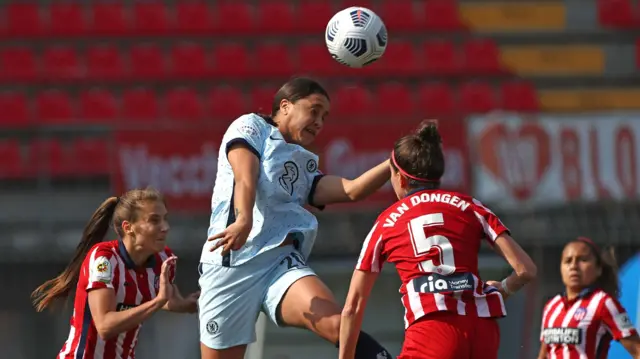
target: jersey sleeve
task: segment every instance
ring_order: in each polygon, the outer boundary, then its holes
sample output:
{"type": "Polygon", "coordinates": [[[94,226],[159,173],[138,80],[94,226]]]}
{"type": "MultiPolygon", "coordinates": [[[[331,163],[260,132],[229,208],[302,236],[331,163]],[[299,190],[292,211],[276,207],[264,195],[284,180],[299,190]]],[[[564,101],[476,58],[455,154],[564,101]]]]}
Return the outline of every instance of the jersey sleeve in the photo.
{"type": "Polygon", "coordinates": [[[269,135],[269,125],[263,119],[256,115],[252,114],[248,114],[240,117],[233,122],[229,127],[226,132],[223,140],[225,144],[225,151],[227,154],[232,146],[239,143],[245,144],[258,158],[262,158],[266,140],[269,135]]]}
{"type": "Polygon", "coordinates": [[[371,272],[380,272],[384,263],[384,259],[382,254],[384,242],[383,241],[384,227],[380,226],[380,221],[377,221],[367,236],[363,244],[359,258],[356,265],[356,269],[359,270],[371,272]]]}
{"type": "Polygon", "coordinates": [[[324,175],[320,170],[316,170],[312,175],[311,173],[312,180],[311,184],[307,198],[307,203],[312,206],[321,210],[322,210],[326,207],[321,205],[319,206],[314,203],[313,199],[317,186],[319,182],[324,176],[324,175]]]}
{"type": "Polygon", "coordinates": [[[90,252],[89,257],[85,264],[88,267],[83,270],[87,277],[87,284],[85,289],[88,290],[104,288],[114,288],[115,268],[116,270],[117,262],[114,252],[107,248],[96,247],[90,252]]]}
{"type": "Polygon", "coordinates": [[[493,245],[495,241],[501,234],[506,233],[510,233],[508,229],[496,215],[488,208],[483,205],[479,200],[473,199],[473,207],[474,213],[481,225],[485,234],[485,237],[490,244],[493,245]]]}
{"type": "Polygon", "coordinates": [[[614,298],[608,295],[601,308],[601,317],[603,322],[614,339],[617,340],[623,339],[638,333],[634,327],[629,316],[619,302],[614,298]]]}

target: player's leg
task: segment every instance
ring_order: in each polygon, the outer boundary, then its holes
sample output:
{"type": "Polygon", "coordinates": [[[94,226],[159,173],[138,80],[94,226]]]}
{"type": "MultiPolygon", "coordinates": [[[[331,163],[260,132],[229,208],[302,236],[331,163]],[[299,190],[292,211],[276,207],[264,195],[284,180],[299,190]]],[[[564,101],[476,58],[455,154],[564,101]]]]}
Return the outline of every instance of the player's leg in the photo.
{"type": "Polygon", "coordinates": [[[198,301],[201,350],[201,359],[243,359],[247,345],[255,341],[255,325],[266,286],[260,285],[260,281],[265,279],[265,273],[251,265],[243,265],[235,267],[226,267],[209,264],[200,264],[200,275],[199,283],[201,288],[201,294],[198,301]]]}
{"type": "MultiPolygon", "coordinates": [[[[290,326],[309,329],[324,339],[337,345],[339,336],[341,309],[328,287],[317,277],[313,271],[303,263],[294,267],[288,267],[288,261],[284,260],[273,274],[274,279],[267,292],[264,303],[264,310],[275,323],[280,326],[290,326]]],[[[356,358],[391,358],[390,354],[368,334],[361,332],[356,349],[356,358]]],[[[300,256],[294,249],[293,256],[300,256]]]]}
{"type": "Polygon", "coordinates": [[[500,332],[499,325],[496,319],[486,318],[476,318],[476,323],[474,326],[474,332],[472,333],[472,337],[470,341],[472,353],[471,359],[497,359],[498,355],[500,340],[500,332]]]}
{"type": "Polygon", "coordinates": [[[415,322],[405,331],[405,338],[403,344],[402,351],[398,359],[408,359],[412,358],[431,359],[469,359],[470,349],[467,339],[465,317],[452,313],[439,312],[429,314],[415,322]]]}

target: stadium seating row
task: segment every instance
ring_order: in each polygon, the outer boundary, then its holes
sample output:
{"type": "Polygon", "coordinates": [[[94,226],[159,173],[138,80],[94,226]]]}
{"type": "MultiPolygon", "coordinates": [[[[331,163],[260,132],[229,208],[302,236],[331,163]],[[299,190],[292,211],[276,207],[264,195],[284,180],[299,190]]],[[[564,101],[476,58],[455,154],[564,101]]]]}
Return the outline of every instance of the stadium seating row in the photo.
{"type": "MultiPolygon", "coordinates": [[[[15,127],[34,125],[45,125],[108,123],[119,120],[152,123],[166,119],[199,121],[209,119],[226,119],[248,111],[270,112],[273,87],[256,87],[245,95],[240,89],[229,87],[214,88],[205,94],[186,86],[158,93],[146,88],[134,88],[115,94],[103,89],[93,89],[81,92],[77,97],[58,90],[50,90],[39,93],[32,99],[19,92],[0,93],[0,126],[15,127]]],[[[474,82],[463,84],[457,90],[445,84],[427,84],[414,89],[399,83],[384,83],[370,91],[362,87],[346,85],[331,91],[333,113],[337,116],[404,116],[434,114],[482,113],[497,109],[524,111],[534,111],[538,109],[535,89],[527,82],[504,82],[498,90],[486,83],[474,82]]]]}
{"type": "Polygon", "coordinates": [[[0,139],[0,179],[14,179],[38,176],[40,174],[45,174],[55,177],[71,176],[76,177],[86,177],[107,174],[109,169],[108,142],[100,138],[77,138],[66,143],[55,139],[35,139],[26,144],[14,139],[0,139]]]}
{"type": "MultiPolygon", "coordinates": [[[[282,42],[258,44],[253,49],[240,44],[225,43],[209,48],[197,42],[178,42],[166,50],[158,44],[147,42],[124,49],[112,44],[93,45],[82,51],[72,46],[49,46],[39,53],[27,46],[13,46],[0,48],[0,81],[11,82],[21,81],[80,80],[109,81],[177,78],[204,78],[208,77],[225,78],[288,76],[293,73],[309,73],[326,76],[355,75],[354,71],[339,64],[331,58],[322,43],[303,42],[297,46],[289,46],[282,42]]],[[[561,76],[593,74],[600,75],[604,70],[606,56],[601,47],[594,45],[539,46],[533,45],[500,47],[491,39],[471,39],[459,46],[447,41],[429,41],[416,45],[409,41],[398,40],[392,43],[380,61],[356,73],[370,75],[497,75],[511,72],[524,75],[550,75],[561,76]]]]}
{"type": "MultiPolygon", "coordinates": [[[[46,6],[15,1],[4,7],[1,33],[7,36],[51,36],[55,37],[74,36],[107,35],[111,36],[134,35],[222,34],[226,35],[305,32],[310,33],[323,32],[328,21],[339,7],[335,7],[329,2],[311,0],[301,2],[297,5],[288,1],[265,1],[253,6],[244,2],[225,2],[209,5],[205,2],[179,2],[175,5],[166,5],[161,2],[136,2],[130,7],[122,2],[96,2],[86,5],[74,2],[54,2],[46,6]]],[[[442,0],[428,0],[418,10],[410,0],[383,1],[379,7],[372,8],[384,18],[389,29],[395,31],[424,29],[461,30],[456,1],[442,0]]],[[[343,6],[351,6],[353,2],[345,1],[343,6]]]]}

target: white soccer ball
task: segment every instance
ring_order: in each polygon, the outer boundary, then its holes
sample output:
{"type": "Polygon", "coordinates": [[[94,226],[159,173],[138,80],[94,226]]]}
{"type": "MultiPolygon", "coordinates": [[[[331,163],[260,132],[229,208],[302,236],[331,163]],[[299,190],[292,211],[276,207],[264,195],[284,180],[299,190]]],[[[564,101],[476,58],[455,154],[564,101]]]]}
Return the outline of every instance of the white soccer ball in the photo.
{"type": "Polygon", "coordinates": [[[328,24],[325,33],[325,37],[326,45],[330,54],[335,60],[344,65],[355,68],[360,68],[372,63],[379,59],[384,54],[387,44],[387,30],[381,18],[369,9],[362,7],[350,7],[336,13],[331,19],[328,24]]]}

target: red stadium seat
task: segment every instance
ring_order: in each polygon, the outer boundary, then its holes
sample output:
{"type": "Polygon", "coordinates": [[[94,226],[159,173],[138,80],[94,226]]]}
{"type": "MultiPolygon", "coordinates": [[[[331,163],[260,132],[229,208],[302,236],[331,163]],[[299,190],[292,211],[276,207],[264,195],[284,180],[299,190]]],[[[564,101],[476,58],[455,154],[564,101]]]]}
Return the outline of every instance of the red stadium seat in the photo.
{"type": "Polygon", "coordinates": [[[73,160],[71,169],[77,177],[87,177],[99,175],[106,175],[110,173],[109,149],[107,141],[101,138],[76,138],[71,145],[71,152],[73,160]]]}
{"type": "Polygon", "coordinates": [[[253,59],[259,59],[254,65],[254,74],[259,77],[262,76],[286,76],[292,73],[294,69],[294,65],[292,62],[288,47],[281,43],[275,43],[271,44],[267,44],[257,45],[253,59]]]}
{"type": "Polygon", "coordinates": [[[178,2],[176,5],[176,14],[177,20],[176,28],[179,33],[210,34],[215,29],[213,17],[209,7],[206,2],[178,2]]]}
{"type": "Polygon", "coordinates": [[[214,48],[214,72],[216,76],[225,77],[238,77],[249,75],[249,57],[244,46],[240,44],[222,44],[214,48]]]}
{"type": "Polygon", "coordinates": [[[638,22],[636,18],[637,13],[631,0],[598,0],[597,2],[598,20],[600,25],[609,28],[629,28],[638,27],[638,22]]]}
{"type": "Polygon", "coordinates": [[[409,41],[398,40],[390,43],[385,52],[383,57],[375,63],[370,66],[373,72],[383,72],[390,75],[411,75],[420,73],[423,68],[414,49],[413,42],[409,41]]]}
{"type": "Polygon", "coordinates": [[[29,147],[27,164],[29,165],[27,171],[34,176],[48,176],[57,177],[70,173],[70,160],[69,155],[58,139],[50,139],[36,139],[31,142],[29,147]]]}
{"type": "Polygon", "coordinates": [[[298,3],[296,14],[294,18],[295,26],[296,31],[307,33],[319,33],[324,32],[328,22],[334,14],[331,4],[328,2],[313,0],[307,0],[298,3]]]}
{"type": "Polygon", "coordinates": [[[403,84],[401,83],[393,82],[379,85],[376,92],[376,98],[375,102],[376,108],[376,113],[387,116],[411,116],[415,111],[412,91],[403,84]]]}
{"type": "Polygon", "coordinates": [[[292,2],[286,1],[278,1],[276,2],[267,2],[259,4],[257,15],[257,30],[261,33],[268,33],[289,34],[294,31],[294,19],[293,6],[292,2]]]}
{"type": "Polygon", "coordinates": [[[496,108],[494,89],[489,84],[478,82],[472,82],[461,85],[459,92],[460,98],[461,110],[466,113],[486,113],[496,108]]]}
{"type": "Polygon", "coordinates": [[[35,3],[24,3],[22,1],[10,3],[6,6],[5,13],[6,11],[7,32],[10,37],[37,36],[45,34],[45,28],[44,28],[39,4],[35,3]]]}
{"type": "Polygon", "coordinates": [[[208,117],[216,119],[224,119],[228,122],[231,118],[235,118],[240,114],[248,110],[249,106],[247,106],[242,93],[239,89],[230,87],[219,87],[211,90],[208,95],[208,101],[209,105],[208,117]]]}
{"type": "Polygon", "coordinates": [[[218,3],[214,9],[214,13],[216,16],[216,27],[218,31],[227,34],[245,34],[253,32],[255,30],[254,26],[255,22],[251,12],[251,5],[242,2],[218,3]]]}
{"type": "Polygon", "coordinates": [[[455,97],[451,88],[445,84],[426,84],[421,86],[418,92],[418,101],[420,113],[425,116],[434,115],[450,115],[456,112],[455,97]]]}
{"type": "Polygon", "coordinates": [[[48,90],[38,94],[36,97],[36,119],[43,124],[67,124],[73,120],[74,112],[72,108],[71,100],[67,93],[57,90],[48,90]]]}
{"type": "Polygon", "coordinates": [[[509,82],[506,82],[501,85],[500,91],[502,103],[503,110],[526,112],[536,112],[539,110],[538,99],[535,88],[531,83],[523,81],[513,81],[509,82]]]}
{"type": "Polygon", "coordinates": [[[270,114],[273,100],[274,92],[272,87],[256,87],[251,90],[250,111],[259,113],[270,114]]]}
{"type": "Polygon", "coordinates": [[[424,56],[424,67],[427,72],[436,74],[447,75],[457,74],[460,70],[458,54],[453,43],[446,41],[428,41],[423,44],[424,56]]]}
{"type": "MultiPolygon", "coordinates": [[[[365,7],[363,8],[374,9],[378,7],[373,4],[373,0],[362,0],[358,1],[354,0],[344,0],[339,2],[338,10],[339,9],[343,9],[354,6],[365,7]]],[[[388,0],[386,1],[390,1],[392,0],[388,0]]]]}
{"type": "Polygon", "coordinates": [[[166,74],[166,62],[160,48],[154,44],[140,44],[142,45],[137,45],[131,48],[130,52],[131,60],[131,76],[136,78],[149,79],[155,79],[164,77],[166,74]]]}
{"type": "Polygon", "coordinates": [[[125,12],[124,7],[125,5],[121,2],[109,2],[101,3],[92,3],[92,12],[91,16],[92,32],[98,35],[122,35],[131,31],[131,20],[129,14],[125,12]]]}
{"type": "Polygon", "coordinates": [[[349,118],[362,117],[367,117],[375,114],[374,108],[371,95],[365,88],[357,86],[345,85],[338,89],[332,97],[334,100],[334,104],[332,112],[335,112],[336,116],[349,116],[349,118]]]}
{"type": "Polygon", "coordinates": [[[82,75],[77,53],[75,48],[64,46],[45,48],[43,55],[43,77],[48,80],[56,79],[63,80],[70,80],[79,78],[82,75]]]}
{"type": "Polygon", "coordinates": [[[347,72],[348,68],[336,62],[328,52],[324,44],[316,42],[306,42],[308,43],[303,43],[298,46],[298,72],[305,72],[317,75],[335,75],[347,72]]]}
{"type": "Polygon", "coordinates": [[[177,88],[169,91],[166,95],[165,103],[167,104],[167,116],[174,120],[198,120],[203,118],[204,114],[201,100],[198,93],[194,90],[189,88],[177,88]]]}
{"type": "Polygon", "coordinates": [[[23,93],[16,92],[0,93],[0,96],[0,120],[0,128],[13,127],[20,127],[28,125],[29,121],[28,107],[26,98],[23,93]]]}
{"type": "Polygon", "coordinates": [[[125,76],[125,71],[122,56],[118,48],[112,45],[99,45],[88,48],[87,53],[87,67],[88,77],[98,80],[115,80],[120,79],[125,76]]]}
{"type": "Polygon", "coordinates": [[[91,122],[104,122],[116,119],[118,116],[118,106],[116,100],[110,92],[100,89],[91,89],[82,92],[80,95],[80,106],[79,117],[83,120],[91,122]]]}
{"type": "Polygon", "coordinates": [[[205,50],[197,43],[182,43],[175,46],[171,49],[171,72],[174,77],[194,77],[201,78],[209,75],[210,70],[209,62],[205,53],[205,50]]]}
{"type": "Polygon", "coordinates": [[[459,16],[457,1],[443,0],[427,0],[424,4],[425,19],[424,24],[425,28],[431,30],[440,30],[444,31],[461,30],[463,29],[459,16]]]}
{"type": "Polygon", "coordinates": [[[7,179],[12,179],[21,177],[23,174],[24,168],[21,149],[19,141],[14,139],[0,139],[0,158],[3,158],[0,162],[0,178],[7,179]]]}
{"type": "Polygon", "coordinates": [[[465,73],[474,74],[488,74],[486,75],[498,74],[502,72],[502,68],[500,60],[500,51],[495,41],[491,39],[477,39],[466,42],[463,46],[463,59],[465,73]]]}
{"type": "Polygon", "coordinates": [[[149,35],[163,34],[170,29],[169,21],[166,6],[161,2],[135,2],[133,5],[133,29],[136,34],[149,35]]]}
{"type": "Polygon", "coordinates": [[[14,81],[31,81],[35,80],[37,76],[36,71],[36,64],[32,50],[27,47],[18,46],[14,47],[5,47],[0,50],[0,79],[14,81]]]}
{"type": "Polygon", "coordinates": [[[392,1],[383,1],[381,5],[379,14],[384,21],[386,27],[391,33],[395,33],[399,31],[404,32],[419,30],[421,29],[422,25],[417,13],[414,8],[413,0],[394,0],[392,1]]]}
{"type": "Polygon", "coordinates": [[[49,12],[50,30],[53,35],[60,36],[78,36],[84,34],[87,28],[87,24],[85,15],[83,5],[79,3],[67,3],[63,2],[59,3],[55,2],[49,5],[49,12]]]}
{"type": "Polygon", "coordinates": [[[135,89],[126,90],[123,95],[123,116],[125,121],[143,121],[147,122],[156,120],[159,114],[156,94],[152,91],[145,88],[135,89]]]}

